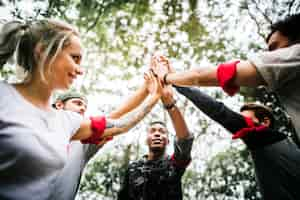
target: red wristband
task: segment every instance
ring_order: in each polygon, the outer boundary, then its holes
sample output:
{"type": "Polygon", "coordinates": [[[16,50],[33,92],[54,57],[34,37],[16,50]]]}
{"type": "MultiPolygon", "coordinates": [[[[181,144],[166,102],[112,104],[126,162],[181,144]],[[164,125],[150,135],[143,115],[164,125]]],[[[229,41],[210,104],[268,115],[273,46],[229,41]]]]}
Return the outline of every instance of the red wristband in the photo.
{"type": "Polygon", "coordinates": [[[236,65],[241,61],[235,61],[233,62],[227,63],[223,63],[219,65],[218,66],[217,73],[217,77],[219,84],[225,92],[231,96],[235,94],[235,93],[239,91],[239,86],[238,86],[233,83],[233,79],[235,78],[236,74],[236,65]]]}
{"type": "Polygon", "coordinates": [[[233,134],[232,139],[237,139],[246,137],[246,136],[252,132],[259,132],[264,131],[268,128],[267,127],[263,125],[257,126],[256,127],[252,119],[248,117],[244,117],[244,119],[247,125],[247,127],[241,129],[235,133],[233,134]]]}
{"type": "Polygon", "coordinates": [[[80,141],[84,144],[99,144],[100,140],[101,142],[101,137],[105,129],[106,125],[106,118],[104,116],[100,116],[98,117],[90,117],[91,123],[92,135],[88,138],[80,141]]]}

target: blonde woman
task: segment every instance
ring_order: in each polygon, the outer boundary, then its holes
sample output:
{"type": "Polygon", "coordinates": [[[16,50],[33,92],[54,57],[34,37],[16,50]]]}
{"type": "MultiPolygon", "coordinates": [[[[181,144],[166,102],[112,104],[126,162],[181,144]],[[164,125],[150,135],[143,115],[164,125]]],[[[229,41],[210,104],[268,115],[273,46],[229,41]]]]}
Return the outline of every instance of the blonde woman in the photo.
{"type": "MultiPolygon", "coordinates": [[[[0,81],[0,199],[14,199],[31,200],[56,199],[57,180],[64,165],[67,155],[67,145],[70,140],[81,140],[87,143],[96,143],[108,136],[113,136],[127,131],[140,121],[151,109],[160,98],[162,87],[155,77],[151,73],[145,76],[152,84],[152,89],[148,99],[132,113],[124,117],[117,118],[125,113],[116,114],[113,119],[102,117],[93,117],[84,120],[79,114],[66,111],[58,111],[51,107],[50,100],[52,93],[58,89],[68,89],[77,76],[82,74],[82,69],[80,65],[82,58],[82,47],[78,31],[70,25],[59,21],[49,20],[40,20],[26,23],[15,21],[4,24],[0,33],[0,64],[1,68],[15,53],[17,64],[27,72],[27,77],[22,83],[12,84],[0,81]]],[[[135,104],[127,104],[131,108],[122,107],[123,110],[131,110],[135,104]]]]}

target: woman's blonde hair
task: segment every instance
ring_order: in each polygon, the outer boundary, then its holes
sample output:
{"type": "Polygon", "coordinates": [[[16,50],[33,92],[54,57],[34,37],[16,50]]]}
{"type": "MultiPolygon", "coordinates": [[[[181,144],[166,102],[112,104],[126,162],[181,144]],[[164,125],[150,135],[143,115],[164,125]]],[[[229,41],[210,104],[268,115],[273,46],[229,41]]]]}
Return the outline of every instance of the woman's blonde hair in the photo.
{"type": "MultiPolygon", "coordinates": [[[[23,68],[27,75],[26,79],[29,80],[34,70],[38,70],[43,81],[47,81],[44,74],[45,72],[44,66],[47,61],[50,65],[62,49],[69,44],[70,36],[74,34],[80,36],[76,29],[72,26],[64,22],[57,20],[47,19],[42,20],[30,21],[29,22],[13,21],[7,23],[3,25],[0,34],[0,70],[6,62],[15,55],[17,65],[23,68]],[[36,50],[37,44],[43,52],[40,57],[37,55],[36,50]]],[[[48,69],[51,70],[51,67],[48,69]]]]}

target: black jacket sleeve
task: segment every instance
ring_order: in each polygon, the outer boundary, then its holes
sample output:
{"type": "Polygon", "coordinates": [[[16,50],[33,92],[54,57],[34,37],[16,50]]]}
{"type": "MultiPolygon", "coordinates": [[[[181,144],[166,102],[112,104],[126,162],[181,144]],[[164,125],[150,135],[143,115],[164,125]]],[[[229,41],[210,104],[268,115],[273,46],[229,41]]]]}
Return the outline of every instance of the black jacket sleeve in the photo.
{"type": "Polygon", "coordinates": [[[247,125],[242,115],[233,111],[227,107],[221,102],[219,102],[202,92],[198,89],[195,88],[185,87],[174,86],[179,93],[180,93],[193,102],[194,105],[198,108],[204,113],[212,119],[217,122],[225,128],[232,133],[234,133],[239,130],[245,127],[247,127],[247,125]]]}
{"type": "MultiPolygon", "coordinates": [[[[227,107],[221,102],[215,100],[207,95],[203,93],[198,89],[195,88],[179,87],[176,86],[177,91],[182,94],[194,103],[194,105],[211,118],[220,124],[225,128],[232,133],[235,133],[241,129],[247,127],[246,121],[244,119],[242,115],[233,111],[227,107]]],[[[268,128],[264,131],[256,132],[259,134],[248,134],[243,140],[250,149],[259,148],[282,140],[286,138],[286,135],[268,128]]]]}
{"type": "Polygon", "coordinates": [[[125,176],[119,192],[118,194],[118,198],[116,199],[121,200],[130,200],[129,193],[129,170],[127,169],[125,173],[125,176]]]}

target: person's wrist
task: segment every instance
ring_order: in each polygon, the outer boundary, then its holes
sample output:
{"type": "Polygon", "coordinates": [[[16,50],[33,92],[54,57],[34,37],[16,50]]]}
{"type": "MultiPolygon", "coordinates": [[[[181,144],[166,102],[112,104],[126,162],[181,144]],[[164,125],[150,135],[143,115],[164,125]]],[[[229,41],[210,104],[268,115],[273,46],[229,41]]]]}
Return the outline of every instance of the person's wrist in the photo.
{"type": "Polygon", "coordinates": [[[167,72],[165,75],[164,73],[163,79],[163,83],[166,85],[170,84],[167,82],[167,78],[168,74],[167,72]]]}
{"type": "Polygon", "coordinates": [[[163,105],[166,110],[170,110],[174,108],[176,105],[176,100],[172,99],[174,100],[170,103],[164,103],[163,105]]]}
{"type": "Polygon", "coordinates": [[[174,100],[173,95],[162,95],[161,98],[162,103],[165,104],[172,104],[174,100]]]}
{"type": "Polygon", "coordinates": [[[153,93],[155,94],[151,94],[151,98],[155,101],[157,101],[161,98],[161,94],[159,93],[153,93]]]}

